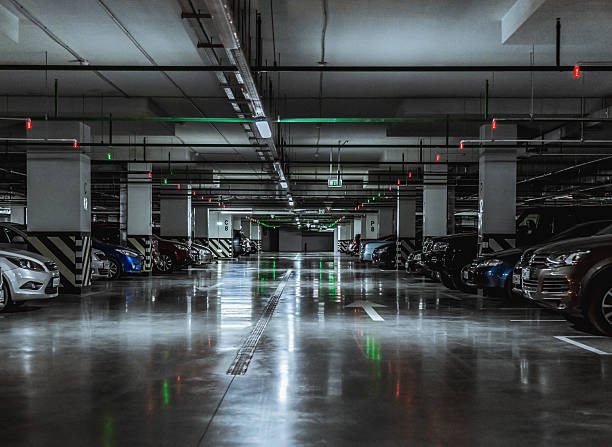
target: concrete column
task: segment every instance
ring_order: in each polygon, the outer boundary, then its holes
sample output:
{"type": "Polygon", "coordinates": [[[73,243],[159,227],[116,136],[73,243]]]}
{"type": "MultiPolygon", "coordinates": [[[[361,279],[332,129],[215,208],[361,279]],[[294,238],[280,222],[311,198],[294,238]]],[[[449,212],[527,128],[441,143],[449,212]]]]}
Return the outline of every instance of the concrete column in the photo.
{"type": "Polygon", "coordinates": [[[396,258],[396,268],[403,268],[409,254],[416,250],[416,203],[415,190],[412,188],[407,191],[398,191],[396,218],[397,249],[396,258]]]}
{"type": "Polygon", "coordinates": [[[233,230],[237,230],[238,231],[242,230],[242,219],[240,215],[230,215],[232,219],[232,226],[233,230]]]}
{"type": "Polygon", "coordinates": [[[365,239],[364,229],[365,231],[364,222],[364,218],[361,216],[359,216],[354,218],[353,225],[354,230],[353,233],[354,237],[359,234],[359,236],[360,234],[362,239],[365,239]]]}
{"type": "MultiPolygon", "coordinates": [[[[516,156],[517,152],[516,148],[496,147],[497,143],[488,143],[486,147],[480,148],[479,171],[478,248],[478,254],[496,252],[516,246],[516,156]]],[[[517,126],[498,124],[496,129],[492,130],[490,125],[482,125],[480,131],[481,139],[511,140],[517,138],[517,126]]],[[[508,146],[508,142],[499,144],[508,146]]]]}
{"type": "Polygon", "coordinates": [[[250,233],[248,234],[250,234],[249,238],[257,245],[259,253],[260,252],[262,251],[262,229],[260,225],[255,222],[249,221],[250,233]]]}
{"type": "Polygon", "coordinates": [[[378,237],[388,236],[396,233],[396,229],[394,225],[394,208],[380,208],[378,214],[378,218],[379,232],[378,237]]]}
{"type": "MultiPolygon", "coordinates": [[[[377,238],[380,236],[379,231],[379,218],[378,213],[367,213],[365,221],[365,240],[372,240],[377,238]]],[[[363,239],[363,234],[362,237],[363,239]]]]}
{"type": "Polygon", "coordinates": [[[193,228],[193,239],[198,243],[202,244],[208,239],[209,235],[208,216],[209,218],[208,212],[209,208],[205,206],[197,206],[193,208],[194,227],[193,228]]]}
{"type": "Polygon", "coordinates": [[[341,252],[346,252],[350,243],[353,239],[353,232],[354,224],[348,223],[343,223],[336,227],[338,231],[336,243],[337,250],[341,252]]]}
{"type": "Polygon", "coordinates": [[[120,224],[122,241],[140,253],[144,259],[144,271],[151,271],[152,267],[152,179],[149,175],[152,168],[151,163],[128,163],[127,185],[122,189],[120,198],[121,206],[120,224]]]}
{"type": "Polygon", "coordinates": [[[63,290],[79,293],[91,285],[91,180],[90,157],[85,151],[90,140],[90,130],[88,126],[75,122],[66,122],[34,126],[27,136],[31,138],[76,138],[81,146],[77,149],[73,148],[72,142],[67,142],[65,147],[50,148],[32,147],[28,148],[27,161],[27,218],[28,241],[30,249],[41,254],[57,264],[60,273],[63,290]]]}
{"type": "Polygon", "coordinates": [[[208,239],[209,247],[213,253],[217,258],[230,258],[233,256],[232,243],[232,237],[233,227],[231,214],[222,214],[221,211],[209,209],[208,212],[208,239]]]}
{"type": "Polygon", "coordinates": [[[340,245],[339,240],[340,228],[341,227],[337,226],[333,229],[334,242],[334,246],[333,244],[334,250],[334,254],[336,255],[340,253],[340,245]]]}
{"type": "Polygon", "coordinates": [[[162,189],[160,201],[160,234],[162,237],[176,239],[183,241],[190,241],[192,236],[191,229],[192,196],[191,191],[191,186],[182,186],[180,190],[175,186],[162,189]]]}
{"type": "Polygon", "coordinates": [[[447,235],[447,214],[448,210],[447,203],[447,165],[443,164],[431,164],[425,166],[424,175],[423,198],[423,238],[447,235]]]}

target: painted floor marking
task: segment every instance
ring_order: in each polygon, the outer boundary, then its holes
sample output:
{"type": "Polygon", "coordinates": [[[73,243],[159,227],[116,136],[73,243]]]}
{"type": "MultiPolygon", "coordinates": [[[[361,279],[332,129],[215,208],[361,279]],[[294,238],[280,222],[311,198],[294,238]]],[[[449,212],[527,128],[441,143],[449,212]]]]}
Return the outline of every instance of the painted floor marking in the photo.
{"type": "Polygon", "coordinates": [[[217,288],[224,284],[223,282],[220,282],[213,285],[206,287],[198,287],[197,289],[200,291],[206,291],[217,288]]]}
{"type": "Polygon", "coordinates": [[[575,338],[607,338],[609,337],[591,336],[553,336],[557,339],[573,345],[594,353],[601,355],[612,355],[612,353],[606,352],[572,339],[575,338]]]}
{"type": "Polygon", "coordinates": [[[563,319],[556,320],[548,319],[526,319],[522,320],[510,320],[510,322],[567,322],[567,320],[563,319]]]}
{"type": "Polygon", "coordinates": [[[369,302],[371,301],[358,300],[344,307],[347,308],[355,308],[362,307],[369,317],[374,321],[385,321],[376,311],[373,307],[388,307],[377,303],[369,302]]]}

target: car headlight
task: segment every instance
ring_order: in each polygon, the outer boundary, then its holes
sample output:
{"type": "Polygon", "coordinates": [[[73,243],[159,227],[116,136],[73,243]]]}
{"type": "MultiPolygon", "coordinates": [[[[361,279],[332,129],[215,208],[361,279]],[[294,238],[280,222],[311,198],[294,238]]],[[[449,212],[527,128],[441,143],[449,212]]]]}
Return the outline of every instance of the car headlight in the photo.
{"type": "Polygon", "coordinates": [[[137,252],[132,250],[126,249],[117,249],[116,251],[126,256],[133,257],[138,257],[140,254],[137,252]]]}
{"type": "Polygon", "coordinates": [[[438,242],[433,245],[433,250],[436,251],[443,251],[448,249],[449,245],[447,242],[438,242]]]}
{"type": "Polygon", "coordinates": [[[495,267],[500,265],[504,263],[503,262],[502,260],[493,258],[494,259],[489,259],[484,261],[479,264],[479,267],[495,267]]]}
{"type": "Polygon", "coordinates": [[[41,272],[45,271],[43,265],[25,258],[17,257],[8,257],[8,256],[4,258],[18,267],[24,269],[36,271],[41,271],[41,272]]]}
{"type": "Polygon", "coordinates": [[[579,263],[584,257],[590,253],[589,249],[584,251],[577,251],[568,253],[564,253],[559,255],[551,255],[547,257],[546,262],[547,266],[552,267],[559,267],[569,265],[575,265],[579,263]]]}

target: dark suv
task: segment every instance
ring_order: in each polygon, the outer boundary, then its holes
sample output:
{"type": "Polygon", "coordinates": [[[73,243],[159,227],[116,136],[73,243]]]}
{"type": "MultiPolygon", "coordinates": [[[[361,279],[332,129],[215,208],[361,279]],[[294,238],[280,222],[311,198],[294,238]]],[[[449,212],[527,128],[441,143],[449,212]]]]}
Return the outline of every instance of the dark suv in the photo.
{"type": "Polygon", "coordinates": [[[544,246],[534,252],[526,266],[521,269],[522,291],[525,297],[536,301],[541,304],[561,310],[569,316],[585,318],[595,329],[606,335],[612,335],[612,234],[573,239],[544,246]]]}

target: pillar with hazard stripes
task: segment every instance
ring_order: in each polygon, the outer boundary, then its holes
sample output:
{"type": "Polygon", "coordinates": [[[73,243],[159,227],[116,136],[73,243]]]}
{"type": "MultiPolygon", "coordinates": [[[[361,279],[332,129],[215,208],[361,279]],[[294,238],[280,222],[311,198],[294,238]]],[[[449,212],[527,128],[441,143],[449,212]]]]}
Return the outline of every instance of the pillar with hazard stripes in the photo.
{"type": "Polygon", "coordinates": [[[227,213],[223,213],[219,211],[208,210],[208,232],[209,236],[208,241],[208,246],[215,258],[233,258],[232,232],[233,233],[232,215],[227,213]]]}
{"type": "MultiPolygon", "coordinates": [[[[493,142],[484,147],[480,148],[479,159],[478,245],[478,255],[492,253],[516,247],[516,157],[517,151],[515,147],[508,147],[508,142],[500,144],[493,142]]],[[[498,124],[494,130],[489,124],[481,126],[480,134],[482,139],[493,140],[512,140],[517,138],[517,125],[498,124]]]]}
{"type": "MultiPolygon", "coordinates": [[[[80,293],[91,285],[91,178],[90,157],[81,149],[75,149],[70,141],[65,147],[42,147],[33,146],[28,148],[27,161],[28,246],[30,250],[38,253],[48,258],[57,265],[61,276],[61,292],[80,293]]],[[[90,140],[90,128],[80,122],[65,122],[52,126],[34,126],[28,137],[37,138],[75,138],[80,142],[79,147],[85,147],[90,140]]]]}
{"type": "Polygon", "coordinates": [[[353,232],[354,226],[352,222],[348,222],[346,223],[342,223],[338,225],[338,251],[342,253],[347,253],[349,245],[353,239],[353,232]]]}
{"type": "Polygon", "coordinates": [[[396,222],[396,232],[397,236],[396,247],[396,260],[395,264],[396,268],[405,268],[408,255],[416,250],[416,192],[414,187],[406,187],[403,189],[398,186],[397,197],[396,222]]]}
{"type": "Polygon", "coordinates": [[[151,163],[128,163],[128,178],[125,205],[122,202],[121,213],[121,219],[125,222],[126,234],[126,243],[128,247],[132,248],[141,254],[144,260],[144,266],[143,271],[148,272],[152,271],[152,179],[150,175],[152,167],[151,163]]]}

